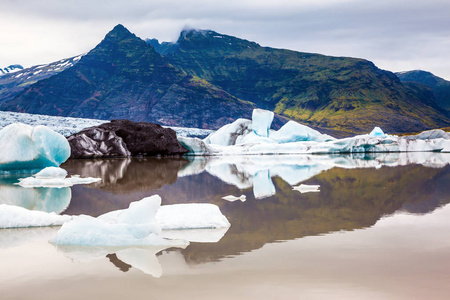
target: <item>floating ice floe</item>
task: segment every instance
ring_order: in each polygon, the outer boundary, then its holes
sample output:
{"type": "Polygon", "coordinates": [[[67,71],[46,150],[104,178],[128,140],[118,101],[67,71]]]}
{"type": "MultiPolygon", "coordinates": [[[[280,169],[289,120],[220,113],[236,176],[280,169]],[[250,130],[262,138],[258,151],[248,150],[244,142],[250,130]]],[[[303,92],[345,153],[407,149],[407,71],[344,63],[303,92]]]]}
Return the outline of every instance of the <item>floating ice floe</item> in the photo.
{"type": "Polygon", "coordinates": [[[316,192],[320,192],[319,187],[320,189],[320,185],[311,185],[301,184],[298,186],[294,186],[293,189],[299,191],[301,193],[316,192]]]}
{"type": "Polygon", "coordinates": [[[277,131],[269,130],[273,117],[273,113],[259,109],[256,109],[251,120],[239,119],[233,123],[224,126],[203,140],[193,138],[179,137],[179,142],[190,151],[188,155],[218,156],[223,155],[256,155],[267,154],[271,155],[282,154],[319,154],[342,153],[404,152],[435,151],[450,151],[450,138],[446,136],[436,136],[428,138],[417,138],[409,136],[401,137],[385,134],[379,127],[375,127],[371,133],[342,139],[336,139],[293,121],[290,121],[277,131]]]}
{"type": "MultiPolygon", "coordinates": [[[[173,239],[165,238],[163,231],[168,230],[175,230],[227,228],[231,225],[221,213],[218,207],[212,204],[181,204],[161,206],[161,198],[155,195],[132,203],[128,209],[120,210],[107,213],[96,218],[88,216],[79,216],[64,224],[51,241],[53,244],[60,245],[106,246],[156,245],[161,246],[172,246],[183,247],[189,244],[189,240],[173,239]]],[[[172,238],[175,236],[169,234],[172,238]]]]}
{"type": "Polygon", "coordinates": [[[76,184],[88,184],[97,182],[101,180],[101,178],[91,178],[93,177],[82,178],[78,175],[74,175],[66,179],[67,171],[61,168],[57,167],[47,167],[36,174],[30,177],[24,178],[20,178],[17,184],[21,186],[26,188],[39,187],[46,187],[57,188],[68,187],[72,186],[76,184]]]}
{"type": "Polygon", "coordinates": [[[65,137],[44,126],[38,126],[34,127],[24,124],[16,123],[7,126],[0,131],[0,145],[2,145],[2,151],[0,151],[0,173],[25,173],[51,166],[58,166],[69,158],[70,154],[70,147],[65,137]]]}
{"type": "Polygon", "coordinates": [[[0,228],[10,228],[33,227],[52,226],[56,226],[61,225],[71,219],[71,216],[63,215],[58,215],[54,213],[50,213],[39,211],[35,211],[16,206],[4,204],[0,204],[0,228]]]}
{"type": "Polygon", "coordinates": [[[231,195],[227,195],[229,196],[225,196],[221,198],[227,201],[232,202],[239,200],[242,202],[245,202],[246,200],[246,196],[244,195],[239,196],[239,197],[231,195]]]}

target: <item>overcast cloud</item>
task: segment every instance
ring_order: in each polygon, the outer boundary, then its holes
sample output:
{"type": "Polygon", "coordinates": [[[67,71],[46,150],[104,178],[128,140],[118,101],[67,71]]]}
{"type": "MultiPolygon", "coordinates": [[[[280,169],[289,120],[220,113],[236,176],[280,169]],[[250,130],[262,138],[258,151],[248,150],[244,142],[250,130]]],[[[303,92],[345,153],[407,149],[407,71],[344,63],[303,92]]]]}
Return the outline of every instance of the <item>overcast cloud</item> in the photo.
{"type": "Polygon", "coordinates": [[[175,41],[181,29],[187,26],[200,29],[211,29],[221,33],[232,35],[257,42],[261,45],[338,56],[360,57],[373,61],[378,67],[393,71],[423,69],[450,80],[450,1],[446,0],[302,0],[253,1],[247,0],[206,1],[202,0],[88,0],[0,0],[0,68],[16,63],[28,66],[51,62],[88,51],[101,41],[107,32],[120,23],[141,38],[157,38],[164,41],[175,41]]]}

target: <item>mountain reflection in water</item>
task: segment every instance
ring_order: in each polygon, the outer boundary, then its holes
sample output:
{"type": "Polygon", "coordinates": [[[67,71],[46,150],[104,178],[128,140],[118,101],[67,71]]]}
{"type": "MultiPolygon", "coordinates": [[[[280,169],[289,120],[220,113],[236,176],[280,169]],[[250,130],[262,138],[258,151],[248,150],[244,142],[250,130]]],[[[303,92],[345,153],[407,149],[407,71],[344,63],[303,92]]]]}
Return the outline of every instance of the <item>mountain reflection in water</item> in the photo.
{"type": "Polygon", "coordinates": [[[416,213],[427,213],[449,202],[450,155],[438,153],[393,153],[395,154],[361,155],[257,156],[249,157],[199,157],[192,160],[151,158],[96,160],[70,160],[62,165],[71,174],[78,174],[84,177],[102,177],[102,183],[72,187],[72,200],[65,214],[87,214],[95,216],[114,210],[128,207],[129,203],[150,195],[159,194],[163,200],[163,204],[188,203],[213,203],[219,206],[222,212],[230,221],[231,227],[219,243],[193,243],[181,252],[189,263],[199,263],[219,260],[224,257],[257,249],[268,243],[345,230],[353,230],[373,226],[381,217],[400,210],[416,213]],[[293,185],[300,184],[320,185],[320,192],[303,194],[293,189],[293,185]],[[222,199],[225,195],[245,195],[247,200],[231,202],[222,199]],[[274,190],[263,197],[259,196],[268,190],[274,190]]]}

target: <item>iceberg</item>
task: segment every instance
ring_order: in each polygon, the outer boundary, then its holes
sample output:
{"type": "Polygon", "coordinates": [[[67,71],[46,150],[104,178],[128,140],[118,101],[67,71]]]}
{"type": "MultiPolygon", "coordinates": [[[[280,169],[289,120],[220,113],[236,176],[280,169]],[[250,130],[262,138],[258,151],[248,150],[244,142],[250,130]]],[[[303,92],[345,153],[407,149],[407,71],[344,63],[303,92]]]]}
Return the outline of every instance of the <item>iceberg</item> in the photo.
{"type": "Polygon", "coordinates": [[[54,213],[50,213],[39,211],[34,211],[26,209],[21,207],[4,204],[0,204],[0,228],[12,228],[31,227],[54,226],[62,225],[64,223],[70,220],[73,217],[66,215],[58,215],[54,213]]]}
{"type": "Polygon", "coordinates": [[[46,187],[57,188],[68,187],[72,186],[76,184],[88,184],[97,182],[101,181],[101,178],[91,178],[93,177],[82,178],[78,175],[74,175],[66,179],[67,171],[61,168],[57,167],[47,167],[36,174],[30,177],[24,178],[20,178],[17,184],[21,186],[26,188],[39,187],[46,187]]]}
{"type": "Polygon", "coordinates": [[[261,109],[254,109],[252,115],[252,129],[255,134],[262,137],[268,137],[269,133],[269,130],[274,117],[274,113],[273,112],[261,109]]]}
{"type": "Polygon", "coordinates": [[[162,230],[176,230],[199,229],[228,228],[230,224],[226,217],[222,214],[218,206],[207,203],[192,203],[188,204],[177,204],[161,206],[157,212],[155,218],[162,230]]]}
{"type": "Polygon", "coordinates": [[[44,126],[40,125],[35,127],[19,123],[14,123],[3,128],[0,132],[0,145],[2,145],[2,150],[0,153],[0,172],[5,173],[24,173],[31,172],[51,166],[58,166],[69,158],[70,154],[70,147],[65,137],[44,126]]]}
{"type": "Polygon", "coordinates": [[[161,199],[157,194],[131,203],[128,209],[113,211],[102,215],[96,218],[83,215],[74,218],[63,225],[51,242],[56,245],[70,245],[103,247],[120,246],[133,246],[142,245],[186,247],[190,242],[184,240],[176,240],[165,238],[163,234],[164,230],[209,229],[223,228],[227,229],[230,225],[227,219],[222,214],[217,206],[212,204],[180,204],[161,206],[161,199]]]}
{"type": "Polygon", "coordinates": [[[385,137],[385,135],[383,131],[380,127],[374,127],[374,128],[369,134],[369,136],[374,137],[385,137]]]}
{"type": "Polygon", "coordinates": [[[307,126],[298,123],[293,121],[289,121],[284,125],[277,131],[270,131],[269,137],[278,143],[287,143],[303,141],[308,141],[323,142],[336,140],[335,138],[325,134],[322,134],[316,130],[312,129],[307,126]]]}
{"type": "Polygon", "coordinates": [[[252,117],[252,121],[243,119],[238,120],[221,128],[204,140],[182,137],[178,138],[181,144],[190,151],[187,155],[202,156],[270,155],[299,154],[331,154],[354,153],[397,152],[411,152],[450,151],[450,140],[446,133],[433,133],[429,135],[424,135],[418,138],[409,136],[400,137],[385,134],[379,127],[375,127],[371,133],[342,139],[336,139],[293,121],[287,123],[277,131],[269,129],[273,118],[273,112],[258,109],[254,109],[252,117]]]}

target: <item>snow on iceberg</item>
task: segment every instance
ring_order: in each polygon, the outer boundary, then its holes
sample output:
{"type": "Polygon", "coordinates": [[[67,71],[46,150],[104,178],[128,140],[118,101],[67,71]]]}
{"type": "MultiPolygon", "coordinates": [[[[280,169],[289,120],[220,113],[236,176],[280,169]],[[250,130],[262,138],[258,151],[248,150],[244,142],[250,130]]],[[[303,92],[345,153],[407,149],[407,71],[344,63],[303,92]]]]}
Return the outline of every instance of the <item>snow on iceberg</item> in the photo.
{"type": "Polygon", "coordinates": [[[16,123],[7,126],[0,131],[0,145],[2,145],[2,150],[0,153],[0,172],[5,173],[14,173],[16,172],[23,173],[44,168],[50,166],[58,166],[69,158],[70,154],[70,147],[65,137],[44,126],[38,126],[34,127],[20,123],[16,123]]]}
{"type": "Polygon", "coordinates": [[[48,187],[57,188],[68,187],[72,186],[76,184],[88,184],[96,182],[101,181],[101,178],[91,178],[93,177],[82,178],[78,175],[74,175],[66,179],[67,171],[61,168],[57,167],[47,167],[36,174],[30,177],[24,178],[20,178],[17,184],[21,186],[26,188],[39,187],[48,187]]]}
{"type": "Polygon", "coordinates": [[[4,204],[0,204],[0,228],[11,228],[30,227],[53,226],[57,226],[62,224],[70,220],[72,216],[62,215],[58,215],[54,213],[48,213],[40,211],[34,211],[26,209],[21,207],[4,204]]]}
{"type": "Polygon", "coordinates": [[[289,121],[284,125],[277,131],[270,131],[269,137],[278,143],[287,143],[303,141],[308,141],[323,142],[337,140],[330,136],[319,132],[313,129],[306,126],[293,121],[289,121]]]}

